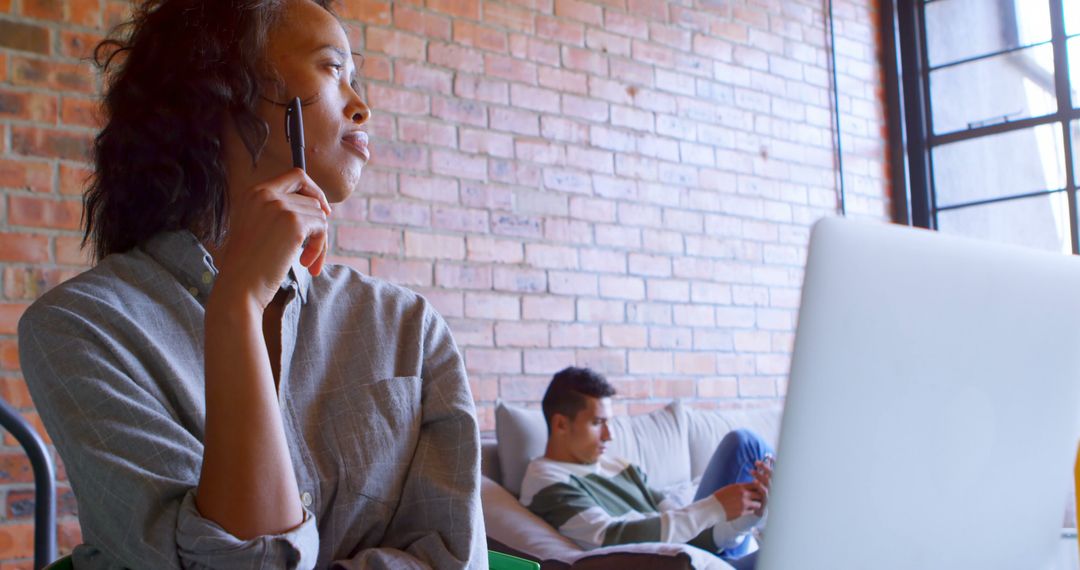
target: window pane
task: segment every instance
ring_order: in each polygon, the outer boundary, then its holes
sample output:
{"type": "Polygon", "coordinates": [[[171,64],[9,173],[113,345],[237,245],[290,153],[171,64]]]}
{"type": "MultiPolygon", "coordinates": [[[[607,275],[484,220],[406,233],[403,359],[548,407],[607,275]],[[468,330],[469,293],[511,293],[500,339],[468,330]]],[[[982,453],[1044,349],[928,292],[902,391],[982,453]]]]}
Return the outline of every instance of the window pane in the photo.
{"type": "Polygon", "coordinates": [[[1080,0],[1064,0],[1063,4],[1064,10],[1066,35],[1071,35],[1080,33],[1080,0]]]}
{"type": "Polygon", "coordinates": [[[1065,184],[1064,150],[1060,124],[1051,124],[942,145],[932,149],[934,188],[937,206],[941,207],[1044,190],[1064,188],[1065,184]]]}
{"type": "Polygon", "coordinates": [[[1051,194],[939,212],[937,217],[939,230],[946,233],[1064,253],[1071,253],[1071,242],[1068,200],[1065,191],[1051,194]]]}
{"type": "Polygon", "coordinates": [[[932,67],[959,60],[1050,40],[1049,0],[939,0],[925,5],[926,38],[929,63],[932,67]]]}
{"type": "Polygon", "coordinates": [[[940,69],[930,73],[931,101],[934,132],[939,134],[1048,114],[1056,112],[1053,51],[1052,45],[1048,44],[940,69]]]}

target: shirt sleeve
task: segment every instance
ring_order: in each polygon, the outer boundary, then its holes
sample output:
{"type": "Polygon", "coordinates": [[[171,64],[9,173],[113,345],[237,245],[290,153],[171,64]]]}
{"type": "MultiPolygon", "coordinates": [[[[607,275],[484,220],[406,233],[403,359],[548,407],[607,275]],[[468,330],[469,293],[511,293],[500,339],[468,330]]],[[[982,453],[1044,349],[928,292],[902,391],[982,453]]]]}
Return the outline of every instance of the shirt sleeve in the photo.
{"type": "Polygon", "coordinates": [[[685,506],[672,508],[659,513],[647,514],[635,511],[630,511],[619,516],[612,516],[593,499],[589,494],[572,482],[551,484],[538,492],[527,507],[557,529],[562,534],[587,549],[620,544],[647,542],[688,543],[726,518],[722,505],[711,496],[685,506]]]}
{"type": "MultiPolygon", "coordinates": [[[[64,464],[76,496],[85,546],[75,551],[76,566],[84,554],[96,564],[137,568],[252,568],[256,567],[313,568],[319,551],[319,537],[310,512],[298,527],[282,534],[241,541],[199,514],[193,503],[203,455],[201,418],[181,417],[179,402],[158,387],[165,367],[155,366],[154,355],[132,353],[129,346],[151,346],[150,338],[138,338],[140,327],[126,327],[121,335],[102,320],[92,321],[65,307],[34,304],[19,322],[19,345],[22,368],[33,400],[64,464]]],[[[111,310],[92,306],[86,312],[111,310]]]]}
{"type": "Polygon", "coordinates": [[[479,433],[474,406],[463,362],[446,323],[433,309],[425,305],[421,400],[421,426],[413,462],[409,470],[397,508],[386,531],[383,547],[362,550],[348,560],[335,562],[334,568],[487,568],[486,537],[480,501],[480,456],[479,433]]]}

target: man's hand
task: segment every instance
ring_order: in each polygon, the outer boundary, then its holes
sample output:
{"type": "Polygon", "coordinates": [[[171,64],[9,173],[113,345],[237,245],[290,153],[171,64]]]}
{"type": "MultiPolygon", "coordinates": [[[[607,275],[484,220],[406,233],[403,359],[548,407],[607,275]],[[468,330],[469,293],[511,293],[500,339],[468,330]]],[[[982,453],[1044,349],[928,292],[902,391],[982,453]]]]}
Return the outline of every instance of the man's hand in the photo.
{"type": "Polygon", "coordinates": [[[758,481],[744,483],[737,483],[725,486],[716,491],[714,495],[723,507],[728,521],[735,519],[748,514],[762,512],[764,497],[767,493],[758,481]]]}
{"type": "Polygon", "coordinates": [[[772,469],[773,460],[771,456],[766,456],[765,461],[755,461],[755,468],[752,475],[761,495],[761,507],[754,512],[758,516],[764,516],[764,511],[767,506],[773,470],[772,469]]]}

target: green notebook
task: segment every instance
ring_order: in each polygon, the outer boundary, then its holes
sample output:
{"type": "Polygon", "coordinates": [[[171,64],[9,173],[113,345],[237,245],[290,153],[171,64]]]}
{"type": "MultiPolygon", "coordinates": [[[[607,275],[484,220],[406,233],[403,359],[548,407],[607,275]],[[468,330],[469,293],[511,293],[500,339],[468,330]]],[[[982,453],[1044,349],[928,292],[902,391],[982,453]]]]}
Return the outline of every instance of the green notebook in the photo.
{"type": "Polygon", "coordinates": [[[495,551],[489,550],[488,555],[490,570],[540,570],[540,564],[535,562],[495,551]]]}

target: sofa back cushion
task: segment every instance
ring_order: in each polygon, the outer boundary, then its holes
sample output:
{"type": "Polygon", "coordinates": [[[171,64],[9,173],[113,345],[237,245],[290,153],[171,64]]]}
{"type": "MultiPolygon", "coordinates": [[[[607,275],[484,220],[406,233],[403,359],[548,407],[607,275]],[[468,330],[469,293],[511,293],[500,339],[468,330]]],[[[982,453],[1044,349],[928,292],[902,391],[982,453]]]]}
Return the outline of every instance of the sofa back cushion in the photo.
{"type": "Polygon", "coordinates": [[[659,490],[691,480],[691,467],[687,410],[678,400],[648,414],[615,417],[610,425],[612,437],[608,453],[623,458],[640,467],[647,476],[649,486],[659,490]]]}
{"type": "MultiPolygon", "coordinates": [[[[689,434],[686,410],[678,401],[663,408],[648,414],[614,417],[610,425],[613,440],[607,452],[641,466],[648,476],[650,486],[658,489],[691,479],[691,466],[688,439],[689,434]]],[[[543,454],[546,446],[547,430],[541,410],[498,401],[496,405],[495,415],[498,446],[498,460],[502,479],[498,482],[516,496],[520,495],[521,483],[529,461],[543,454]]]]}

